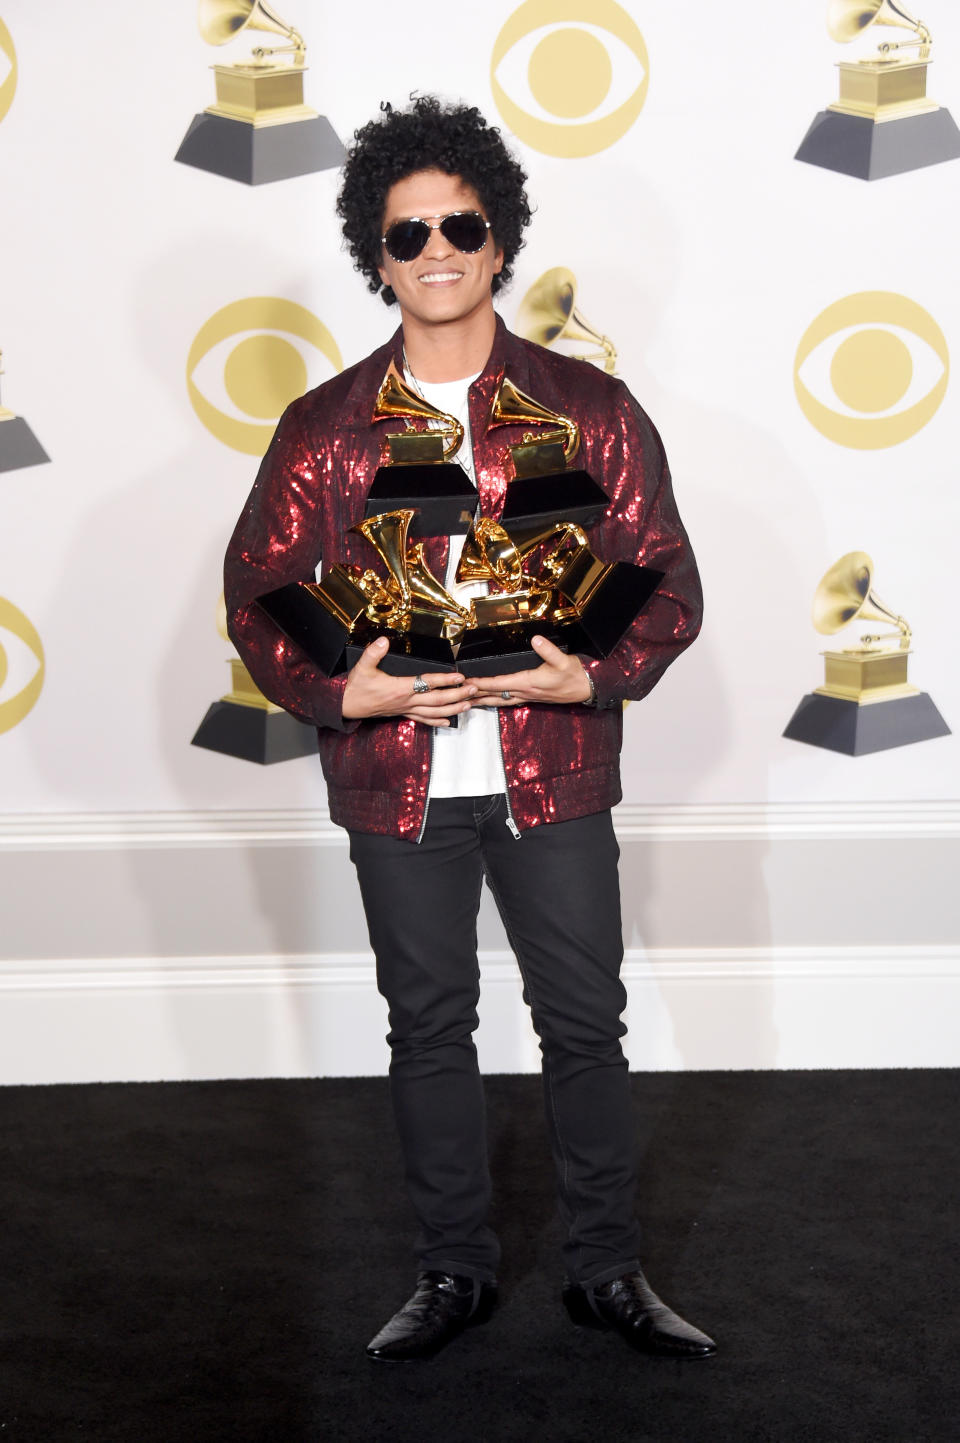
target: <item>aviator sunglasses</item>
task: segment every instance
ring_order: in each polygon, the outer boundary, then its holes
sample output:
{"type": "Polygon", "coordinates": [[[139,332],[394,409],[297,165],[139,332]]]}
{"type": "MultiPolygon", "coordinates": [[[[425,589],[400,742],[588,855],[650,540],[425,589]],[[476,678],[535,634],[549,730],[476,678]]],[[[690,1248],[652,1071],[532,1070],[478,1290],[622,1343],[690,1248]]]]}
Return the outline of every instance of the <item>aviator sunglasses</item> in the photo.
{"type": "Polygon", "coordinates": [[[388,254],[397,263],[407,263],[419,256],[428,242],[431,229],[438,229],[448,242],[459,251],[466,254],[476,253],[484,248],[491,224],[475,211],[456,211],[437,219],[433,217],[433,224],[421,218],[413,217],[394,222],[382,238],[382,243],[388,254]]]}

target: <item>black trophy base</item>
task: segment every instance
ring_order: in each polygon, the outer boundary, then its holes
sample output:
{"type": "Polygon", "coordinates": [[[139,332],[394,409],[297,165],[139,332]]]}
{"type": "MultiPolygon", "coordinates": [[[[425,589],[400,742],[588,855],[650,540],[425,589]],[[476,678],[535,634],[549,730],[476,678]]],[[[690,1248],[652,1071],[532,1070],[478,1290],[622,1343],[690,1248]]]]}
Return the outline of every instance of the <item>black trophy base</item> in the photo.
{"type": "Polygon", "coordinates": [[[258,604],[284,633],[300,646],[314,664],[328,677],[336,676],[346,668],[345,648],[349,632],[308,589],[306,583],[294,582],[258,597],[258,604]]]}
{"type": "Polygon", "coordinates": [[[50,458],[37,440],[27,422],[21,417],[12,417],[0,422],[0,472],[10,471],[49,462],[50,458]]]}
{"type": "Polygon", "coordinates": [[[960,130],[947,109],[941,107],[935,111],[878,122],[868,118],[826,110],[816,116],[795,155],[795,159],[843,174],[870,181],[960,158],[960,130]]]}
{"type": "Polygon", "coordinates": [[[317,754],[316,728],[284,712],[269,712],[259,707],[252,707],[218,700],[211,705],[190,744],[242,760],[267,765],[317,754]]]}
{"type": "Polygon", "coordinates": [[[402,508],[414,508],[417,512],[411,523],[409,539],[417,539],[446,535],[465,535],[468,531],[478,504],[478,494],[459,465],[440,463],[383,466],[378,469],[366,500],[365,519],[402,508]]]}
{"type": "Polygon", "coordinates": [[[534,621],[524,621],[509,626],[479,627],[466,632],[461,642],[457,657],[457,668],[465,677],[486,677],[513,673],[534,668],[542,664],[542,658],[532,649],[532,638],[536,635],[544,636],[563,650],[568,650],[562,629],[534,621]]]}
{"type": "Polygon", "coordinates": [[[574,470],[539,476],[517,477],[508,483],[505,503],[500,523],[509,533],[514,528],[527,528],[539,523],[546,525],[559,521],[571,521],[585,528],[596,524],[604,514],[609,504],[609,497],[587,472],[574,470]]]}
{"type": "Polygon", "coordinates": [[[249,185],[260,185],[339,167],[345,156],[344,148],[328,120],[323,116],[258,127],[246,122],[204,112],[195,116],[175,156],[176,161],[249,185]]]}
{"type": "Polygon", "coordinates": [[[594,594],[583,606],[578,620],[569,623],[563,629],[570,650],[600,659],[608,657],[618,644],[640,612],[654,594],[664,576],[662,571],[619,561],[612,565],[594,594]]]}
{"type": "Polygon", "coordinates": [[[915,695],[862,705],[854,701],[812,693],[802,699],[783,734],[787,738],[852,756],[858,756],[895,748],[951,734],[950,730],[928,694],[922,692],[915,695]]]}
{"type": "Polygon", "coordinates": [[[369,636],[359,636],[346,645],[346,667],[351,669],[360,658],[366,646],[380,635],[389,636],[390,648],[379,663],[381,671],[393,676],[416,676],[425,672],[452,672],[458,668],[452,644],[444,638],[414,633],[396,633],[371,630],[369,636]]]}

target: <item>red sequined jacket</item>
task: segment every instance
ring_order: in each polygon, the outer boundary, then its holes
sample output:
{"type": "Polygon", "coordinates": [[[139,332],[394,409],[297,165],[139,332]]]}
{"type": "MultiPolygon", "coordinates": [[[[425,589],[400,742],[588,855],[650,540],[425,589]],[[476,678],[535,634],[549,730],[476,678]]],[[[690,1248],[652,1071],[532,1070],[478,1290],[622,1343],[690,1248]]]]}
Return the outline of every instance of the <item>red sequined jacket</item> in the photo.
{"type": "MultiPolygon", "coordinates": [[[[543,704],[503,708],[499,723],[510,811],[519,830],[602,811],[620,800],[619,754],[622,736],[622,699],[643,697],[700,629],[701,594],[695,559],[675,505],[666,459],[656,430],[624,385],[587,363],[572,360],[512,335],[498,317],[494,346],[481,376],[470,387],[469,404],[474,461],[482,514],[497,518],[502,511],[510,464],[508,446],[523,438],[519,425],[486,430],[493,390],[504,370],[519,389],[580,423],[582,438],[576,464],[590,473],[610,496],[605,518],[589,532],[591,549],[603,560],[637,562],[665,572],[660,588],[607,660],[583,660],[597,688],[597,706],[543,704]]],[[[255,604],[255,597],[291,581],[313,579],[319,561],[372,564],[370,545],[347,529],[363,517],[364,499],[381,459],[385,425],[371,423],[374,400],[391,356],[402,363],[400,330],[384,347],[290,405],[282,417],[230,542],[224,568],[230,636],[256,683],[268,698],[316,727],[332,820],[350,829],[418,840],[424,820],[432,751],[431,728],[403,718],[344,720],[341,709],[345,675],[327,679],[255,604]]],[[[437,576],[445,575],[448,541],[444,536],[427,542],[427,561],[437,576]]]]}

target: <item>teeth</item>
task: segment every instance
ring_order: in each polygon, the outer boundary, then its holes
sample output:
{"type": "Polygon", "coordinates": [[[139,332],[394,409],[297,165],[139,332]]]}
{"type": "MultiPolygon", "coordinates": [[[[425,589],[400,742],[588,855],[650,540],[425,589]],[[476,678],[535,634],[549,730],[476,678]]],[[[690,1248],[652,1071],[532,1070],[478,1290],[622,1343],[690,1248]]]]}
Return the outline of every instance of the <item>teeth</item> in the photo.
{"type": "Polygon", "coordinates": [[[461,274],[458,272],[450,272],[448,273],[432,273],[423,275],[419,278],[422,283],[429,284],[439,283],[459,279],[461,274]]]}

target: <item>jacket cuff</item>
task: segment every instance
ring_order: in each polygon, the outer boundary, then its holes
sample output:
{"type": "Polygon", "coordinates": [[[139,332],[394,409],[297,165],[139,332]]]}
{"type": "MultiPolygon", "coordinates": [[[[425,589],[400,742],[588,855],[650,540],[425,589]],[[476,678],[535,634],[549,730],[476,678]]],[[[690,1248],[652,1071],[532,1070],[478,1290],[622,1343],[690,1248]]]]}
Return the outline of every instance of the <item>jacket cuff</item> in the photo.
{"type": "Polygon", "coordinates": [[[622,696],[614,691],[618,683],[622,680],[620,672],[616,665],[611,665],[609,659],[603,661],[578,654],[581,662],[592,684],[594,695],[592,700],[582,704],[588,707],[599,710],[612,709],[622,705],[622,696]]]}

